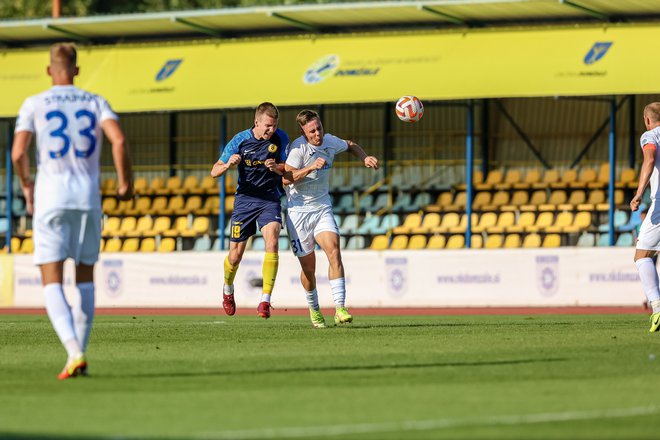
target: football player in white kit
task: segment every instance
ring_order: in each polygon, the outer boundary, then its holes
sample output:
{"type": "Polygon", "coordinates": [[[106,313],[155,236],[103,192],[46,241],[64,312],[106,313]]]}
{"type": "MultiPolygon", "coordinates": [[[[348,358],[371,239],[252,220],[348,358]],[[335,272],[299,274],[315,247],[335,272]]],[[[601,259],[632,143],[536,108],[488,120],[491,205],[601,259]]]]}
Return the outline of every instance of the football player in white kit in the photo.
{"type": "Polygon", "coordinates": [[[123,133],[118,123],[118,118],[104,98],[85,91],[73,85],[74,76],[78,74],[76,49],[72,44],[58,43],[50,48],[50,62],[47,71],[52,80],[52,87],[43,93],[27,98],[20,109],[16,123],[12,160],[23,191],[29,213],[33,214],[34,262],[40,267],[46,308],[50,320],[68,355],[67,363],[57,378],[64,379],[87,373],[86,349],[94,315],[94,295],[93,272],[100,248],[102,213],[99,183],[102,137],[104,132],[112,145],[112,153],[118,177],[117,193],[118,199],[125,200],[132,198],[132,181],[130,163],[123,133]],[[77,299],[71,308],[65,297],[62,287],[64,261],[68,258],[75,259],[76,273],[77,299]],[[30,177],[30,162],[28,152],[33,134],[36,135],[37,183],[33,183],[30,177]]]}
{"type": "Polygon", "coordinates": [[[654,259],[660,249],[660,209],[657,205],[660,195],[659,183],[660,177],[660,124],[660,102],[655,102],[647,105],[644,110],[644,120],[647,130],[641,137],[640,141],[644,158],[640,174],[638,189],[630,204],[631,210],[635,211],[639,209],[644,191],[650,181],[651,193],[651,204],[646,216],[643,221],[638,237],[634,259],[645,294],[652,308],[650,332],[657,332],[660,328],[660,295],[658,275],[654,259]]]}
{"type": "Polygon", "coordinates": [[[310,110],[303,110],[296,116],[303,135],[290,144],[283,177],[287,196],[287,226],[293,252],[298,258],[302,267],[301,282],[307,293],[307,299],[313,326],[317,328],[325,327],[325,320],[319,309],[315,272],[316,262],[314,250],[317,242],[329,260],[329,272],[328,277],[336,308],[334,320],[336,324],[352,322],[353,318],[345,307],[346,294],[344,268],[341,257],[339,242],[339,231],[333,215],[329,187],[329,178],[335,155],[347,150],[364,162],[365,167],[378,169],[378,161],[376,157],[367,155],[359,145],[349,140],[343,140],[333,135],[324,133],[323,125],[318,114],[310,110]]]}

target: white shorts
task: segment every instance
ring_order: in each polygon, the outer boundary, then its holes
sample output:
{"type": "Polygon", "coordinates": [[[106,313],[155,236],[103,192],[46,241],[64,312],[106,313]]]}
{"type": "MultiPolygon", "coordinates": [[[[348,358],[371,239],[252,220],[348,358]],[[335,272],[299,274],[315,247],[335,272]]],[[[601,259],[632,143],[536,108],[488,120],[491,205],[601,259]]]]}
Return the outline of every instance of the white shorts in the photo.
{"type": "Polygon", "coordinates": [[[339,231],[331,208],[327,207],[319,211],[305,212],[301,212],[289,211],[287,217],[287,228],[293,253],[298,257],[302,257],[307,255],[314,251],[315,247],[315,236],[322,232],[332,232],[339,235],[339,231]]]}
{"type": "Polygon", "coordinates": [[[38,265],[62,261],[72,257],[76,264],[92,265],[98,261],[102,224],[102,211],[62,210],[48,213],[43,216],[35,216],[33,225],[34,253],[34,263],[38,265]]]}
{"type": "Polygon", "coordinates": [[[646,250],[651,250],[660,251],[660,212],[655,212],[655,204],[653,201],[641,226],[636,246],[637,249],[646,250]]]}

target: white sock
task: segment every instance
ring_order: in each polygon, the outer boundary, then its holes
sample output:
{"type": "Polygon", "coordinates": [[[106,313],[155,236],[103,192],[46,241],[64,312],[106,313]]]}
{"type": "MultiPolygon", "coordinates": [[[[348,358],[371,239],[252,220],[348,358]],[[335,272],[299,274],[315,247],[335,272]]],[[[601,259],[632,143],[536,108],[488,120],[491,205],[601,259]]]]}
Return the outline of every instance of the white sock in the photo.
{"type": "Polygon", "coordinates": [[[306,296],[308,305],[310,309],[316,310],[319,311],[318,294],[316,287],[311,291],[306,291],[306,296]]]}
{"type": "Polygon", "coordinates": [[[636,264],[643,289],[649,303],[652,305],[654,313],[660,310],[655,310],[658,305],[658,300],[660,300],[660,293],[658,275],[655,264],[651,258],[641,258],[634,263],[636,264]],[[653,307],[654,302],[657,306],[653,307]]]}
{"type": "Polygon", "coordinates": [[[263,293],[261,297],[261,302],[268,302],[270,303],[271,298],[271,294],[269,294],[263,293]]]}
{"type": "Polygon", "coordinates": [[[95,307],[95,292],[93,282],[85,282],[85,283],[76,284],[80,294],[80,300],[72,309],[73,319],[77,338],[83,352],[86,351],[94,317],[95,307]]]}
{"type": "Polygon", "coordinates": [[[234,286],[232,285],[223,284],[223,294],[226,295],[232,295],[234,292],[234,286]]]}
{"type": "Polygon", "coordinates": [[[45,286],[43,290],[45,299],[46,309],[50,320],[61,342],[67,351],[69,358],[73,358],[79,356],[82,352],[80,345],[76,337],[71,310],[67,302],[62,288],[62,284],[56,283],[52,283],[45,286]]]}
{"type": "Polygon", "coordinates": [[[337,308],[344,307],[345,305],[346,290],[345,287],[345,278],[341,277],[342,278],[333,279],[329,280],[331,290],[335,304],[337,308]]]}

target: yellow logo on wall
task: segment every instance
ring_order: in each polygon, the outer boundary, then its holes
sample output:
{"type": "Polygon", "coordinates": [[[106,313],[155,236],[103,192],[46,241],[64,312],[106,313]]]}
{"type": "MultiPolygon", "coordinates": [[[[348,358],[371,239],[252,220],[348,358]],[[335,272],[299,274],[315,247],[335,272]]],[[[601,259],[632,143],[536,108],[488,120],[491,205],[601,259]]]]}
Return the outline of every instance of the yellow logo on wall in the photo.
{"type": "Polygon", "coordinates": [[[268,148],[268,150],[271,154],[272,153],[276,152],[278,147],[274,144],[270,144],[268,148]]]}

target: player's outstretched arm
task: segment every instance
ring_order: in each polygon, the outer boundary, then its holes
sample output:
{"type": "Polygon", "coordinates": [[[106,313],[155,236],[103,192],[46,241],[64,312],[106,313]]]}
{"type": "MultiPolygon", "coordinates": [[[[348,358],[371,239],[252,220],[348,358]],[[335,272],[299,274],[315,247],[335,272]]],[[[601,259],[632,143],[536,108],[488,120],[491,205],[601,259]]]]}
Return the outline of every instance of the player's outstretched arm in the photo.
{"type": "Polygon", "coordinates": [[[375,156],[370,156],[363,150],[361,146],[354,142],[350,140],[346,140],[348,147],[348,151],[356,157],[360,159],[364,163],[365,167],[376,169],[379,167],[378,160],[375,156]]]}
{"type": "Polygon", "coordinates": [[[655,158],[656,148],[652,147],[648,147],[643,149],[644,160],[641,168],[639,182],[637,191],[630,203],[631,210],[634,211],[638,210],[641,203],[642,197],[647,185],[648,185],[650,178],[655,166],[655,158]]]}
{"type": "Polygon", "coordinates": [[[232,154],[226,163],[219,159],[213,166],[211,172],[211,176],[214,178],[222,176],[227,170],[233,166],[238,164],[241,160],[241,156],[238,154],[232,154]]]}
{"type": "Polygon", "coordinates": [[[15,134],[11,153],[14,169],[14,173],[18,176],[26,203],[26,207],[29,214],[33,214],[34,206],[34,185],[30,175],[30,163],[28,151],[32,137],[32,133],[28,131],[20,131],[15,134]]]}
{"type": "Polygon", "coordinates": [[[117,193],[117,197],[121,200],[130,200],[133,196],[133,184],[132,167],[130,155],[128,147],[126,143],[124,134],[117,120],[113,119],[107,119],[102,122],[102,128],[105,134],[112,146],[112,153],[114,165],[118,176],[117,193]]]}
{"type": "Polygon", "coordinates": [[[288,164],[285,164],[283,173],[282,178],[283,184],[287,185],[298,182],[311,173],[316,170],[320,170],[324,167],[326,163],[325,159],[321,158],[317,158],[314,162],[306,167],[299,169],[295,168],[288,164]]]}

